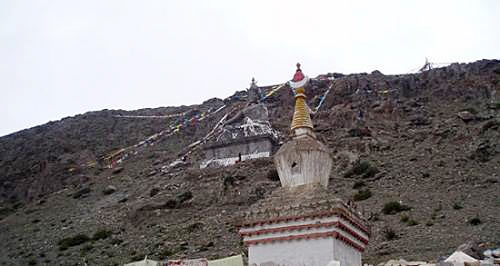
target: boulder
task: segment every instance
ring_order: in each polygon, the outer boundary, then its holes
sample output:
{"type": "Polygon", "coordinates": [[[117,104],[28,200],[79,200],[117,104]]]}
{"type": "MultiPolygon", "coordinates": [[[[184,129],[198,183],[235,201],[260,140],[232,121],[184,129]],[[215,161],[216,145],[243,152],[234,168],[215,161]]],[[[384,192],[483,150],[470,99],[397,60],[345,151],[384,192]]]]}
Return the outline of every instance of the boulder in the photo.
{"type": "Polygon", "coordinates": [[[113,193],[117,191],[117,188],[116,187],[112,185],[108,185],[103,191],[104,196],[105,195],[108,195],[113,193]]]}
{"type": "Polygon", "coordinates": [[[86,197],[91,191],[90,187],[86,187],[84,188],[83,188],[72,194],[72,197],[76,199],[84,197],[86,197]]]}
{"type": "Polygon", "coordinates": [[[417,126],[422,126],[429,125],[432,123],[430,119],[423,115],[416,115],[410,118],[410,125],[417,126]]]}
{"type": "Polygon", "coordinates": [[[156,187],[153,187],[150,191],[150,197],[152,197],[156,195],[160,192],[160,188],[156,187]]]}
{"type": "Polygon", "coordinates": [[[458,113],[457,112],[457,116],[465,122],[469,122],[475,120],[476,118],[476,116],[470,112],[468,111],[462,111],[458,113]]]}
{"type": "Polygon", "coordinates": [[[112,174],[117,174],[123,171],[125,169],[122,167],[117,167],[113,169],[112,174]]]}
{"type": "Polygon", "coordinates": [[[147,175],[147,177],[149,177],[153,176],[157,174],[157,171],[155,170],[150,171],[147,175]]]}

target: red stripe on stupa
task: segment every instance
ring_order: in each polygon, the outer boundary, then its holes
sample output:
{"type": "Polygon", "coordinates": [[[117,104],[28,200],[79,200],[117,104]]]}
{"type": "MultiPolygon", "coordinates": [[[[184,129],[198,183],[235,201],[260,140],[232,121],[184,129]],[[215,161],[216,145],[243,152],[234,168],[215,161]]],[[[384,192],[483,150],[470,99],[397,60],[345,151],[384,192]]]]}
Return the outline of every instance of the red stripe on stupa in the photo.
{"type": "Polygon", "coordinates": [[[341,241],[348,245],[349,245],[363,253],[364,248],[351,240],[340,233],[333,231],[331,232],[326,232],[306,234],[287,236],[269,238],[254,240],[248,240],[243,242],[247,245],[253,245],[270,243],[275,242],[279,242],[296,240],[309,239],[323,238],[332,237],[341,241]]]}
{"type": "Polygon", "coordinates": [[[363,225],[352,215],[348,214],[344,209],[336,208],[332,210],[324,211],[303,215],[289,216],[277,217],[269,219],[255,220],[256,221],[245,222],[240,225],[240,227],[251,227],[257,225],[273,224],[274,223],[293,221],[309,218],[322,217],[328,216],[337,215],[346,220],[354,226],[365,233],[369,236],[371,235],[370,231],[363,225]]]}

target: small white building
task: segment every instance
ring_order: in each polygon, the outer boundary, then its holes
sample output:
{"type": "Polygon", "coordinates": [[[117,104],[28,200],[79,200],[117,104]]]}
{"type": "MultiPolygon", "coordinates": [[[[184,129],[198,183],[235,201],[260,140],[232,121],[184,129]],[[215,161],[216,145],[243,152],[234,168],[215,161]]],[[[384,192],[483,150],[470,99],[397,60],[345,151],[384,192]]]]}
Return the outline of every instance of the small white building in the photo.
{"type": "Polygon", "coordinates": [[[203,149],[205,154],[205,159],[200,163],[200,168],[213,167],[215,168],[233,165],[239,162],[254,159],[268,157],[272,156],[277,145],[278,137],[277,131],[273,129],[268,119],[268,112],[267,107],[263,104],[252,104],[245,108],[224,124],[220,133],[216,136],[212,142],[206,144],[203,149]]]}
{"type": "Polygon", "coordinates": [[[307,79],[298,67],[294,80],[289,84],[296,89],[295,110],[291,127],[293,138],[282,146],[275,155],[274,159],[282,187],[267,198],[254,205],[244,215],[239,232],[248,248],[249,266],[270,266],[274,265],[287,266],[325,266],[332,262],[339,262],[341,266],[362,266],[361,255],[368,243],[370,232],[365,219],[351,207],[346,205],[342,200],[333,198],[327,189],[332,163],[327,147],[316,139],[305,99],[305,91],[303,87],[307,83],[307,79]]]}

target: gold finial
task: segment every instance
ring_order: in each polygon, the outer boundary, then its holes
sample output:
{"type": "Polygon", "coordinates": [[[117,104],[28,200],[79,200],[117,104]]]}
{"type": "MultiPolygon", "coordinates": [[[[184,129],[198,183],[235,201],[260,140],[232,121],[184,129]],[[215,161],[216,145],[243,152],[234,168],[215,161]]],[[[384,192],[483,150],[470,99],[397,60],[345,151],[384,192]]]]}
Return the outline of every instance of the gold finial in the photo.
{"type": "Polygon", "coordinates": [[[293,116],[292,124],[291,125],[291,130],[293,130],[299,128],[308,128],[313,129],[313,126],[311,118],[310,119],[309,109],[306,102],[306,97],[304,93],[304,88],[299,88],[295,97],[295,108],[293,116]]]}
{"type": "Polygon", "coordinates": [[[295,103],[295,109],[291,126],[292,131],[299,128],[306,128],[313,129],[313,125],[310,117],[309,110],[310,110],[307,105],[306,100],[305,90],[304,86],[307,84],[308,78],[304,76],[300,68],[300,63],[297,63],[297,70],[292,81],[291,80],[290,84],[292,88],[296,88],[295,103]]]}

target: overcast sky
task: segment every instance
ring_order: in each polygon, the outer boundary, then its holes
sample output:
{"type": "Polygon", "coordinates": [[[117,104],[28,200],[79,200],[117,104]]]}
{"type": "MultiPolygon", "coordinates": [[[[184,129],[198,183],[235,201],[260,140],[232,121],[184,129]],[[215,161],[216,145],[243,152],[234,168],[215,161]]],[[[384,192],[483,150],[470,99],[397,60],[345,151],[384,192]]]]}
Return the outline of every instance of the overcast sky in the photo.
{"type": "Polygon", "coordinates": [[[331,1],[273,1],[269,0],[237,1],[181,0],[177,1],[75,0],[42,0],[38,1],[0,0],[0,136],[40,124],[89,111],[108,109],[121,109],[132,110],[140,108],[196,104],[213,97],[223,98],[248,87],[251,77],[255,76],[261,86],[285,82],[292,77],[296,62],[301,62],[305,73],[311,76],[329,72],[370,72],[377,69],[385,73],[406,73],[424,64],[425,57],[436,63],[469,62],[485,58],[500,58],[500,0],[442,1],[331,1]]]}

